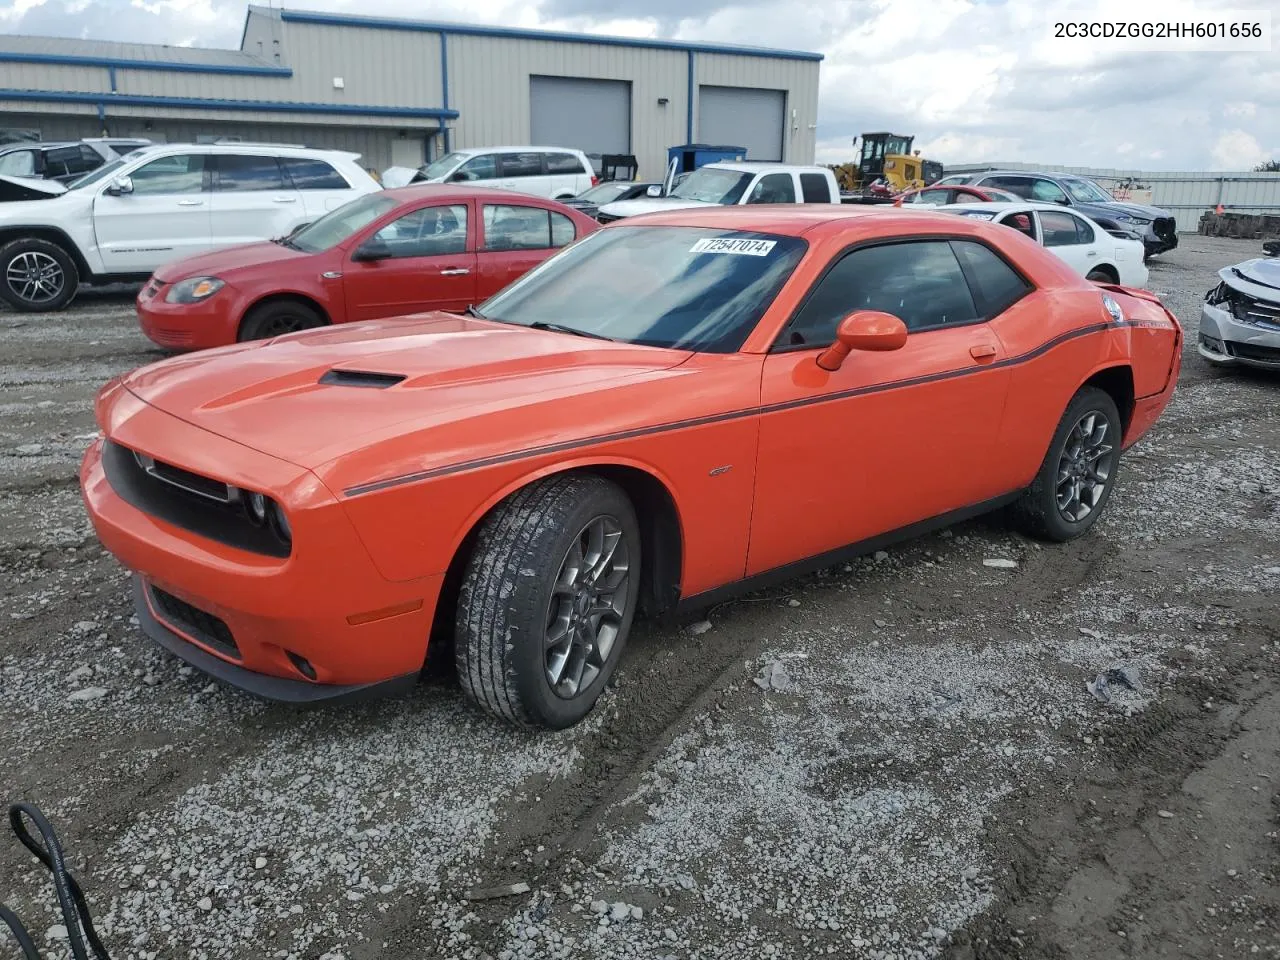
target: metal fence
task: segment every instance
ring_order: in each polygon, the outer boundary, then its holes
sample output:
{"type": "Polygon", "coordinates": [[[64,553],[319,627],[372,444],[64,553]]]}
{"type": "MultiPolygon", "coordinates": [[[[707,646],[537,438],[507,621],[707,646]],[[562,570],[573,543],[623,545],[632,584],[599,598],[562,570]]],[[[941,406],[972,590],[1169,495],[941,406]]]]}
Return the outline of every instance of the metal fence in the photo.
{"type": "Polygon", "coordinates": [[[1175,214],[1179,232],[1195,232],[1201,215],[1221,205],[1226,212],[1261,214],[1280,214],[1280,173],[1207,172],[1167,171],[1158,172],[1109,168],[1096,168],[1018,163],[998,163],[946,165],[946,174],[983,172],[993,170],[1037,171],[1085,176],[1116,193],[1129,195],[1134,202],[1146,202],[1175,214]]]}

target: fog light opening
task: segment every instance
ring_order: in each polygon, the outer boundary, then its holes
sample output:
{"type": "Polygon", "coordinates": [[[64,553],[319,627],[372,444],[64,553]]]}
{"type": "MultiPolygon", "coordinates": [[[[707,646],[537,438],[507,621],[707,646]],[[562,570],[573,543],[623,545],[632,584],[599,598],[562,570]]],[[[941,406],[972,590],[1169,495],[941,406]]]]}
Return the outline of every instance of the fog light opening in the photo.
{"type": "Polygon", "coordinates": [[[316,681],[317,677],[316,671],[309,661],[292,651],[286,650],[285,652],[296,670],[309,680],[316,681]]]}

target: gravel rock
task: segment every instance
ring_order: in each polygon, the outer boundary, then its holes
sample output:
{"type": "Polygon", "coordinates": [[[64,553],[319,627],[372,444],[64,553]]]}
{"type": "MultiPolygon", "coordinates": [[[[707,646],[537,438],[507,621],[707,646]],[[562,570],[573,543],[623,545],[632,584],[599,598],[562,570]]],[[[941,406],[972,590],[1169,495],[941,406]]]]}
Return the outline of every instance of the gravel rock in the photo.
{"type": "Polygon", "coordinates": [[[1015,569],[1018,565],[1017,561],[1005,558],[987,558],[982,561],[985,567],[997,569],[1015,569]]]}
{"type": "Polygon", "coordinates": [[[110,692],[107,688],[95,686],[93,687],[87,687],[76,690],[69,694],[67,699],[71,701],[82,702],[94,701],[106,697],[110,692]]]}
{"type": "Polygon", "coordinates": [[[693,623],[687,627],[687,632],[695,636],[703,634],[711,630],[713,626],[711,622],[707,620],[703,620],[693,623]]]}

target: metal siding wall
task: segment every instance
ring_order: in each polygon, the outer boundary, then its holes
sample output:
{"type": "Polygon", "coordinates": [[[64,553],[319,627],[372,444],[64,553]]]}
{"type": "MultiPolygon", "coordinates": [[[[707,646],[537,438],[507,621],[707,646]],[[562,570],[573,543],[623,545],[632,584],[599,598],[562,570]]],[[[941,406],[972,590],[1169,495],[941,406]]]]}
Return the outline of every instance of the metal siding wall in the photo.
{"type": "Polygon", "coordinates": [[[99,67],[68,66],[49,64],[0,63],[0,87],[16,90],[110,92],[109,76],[106,69],[99,67]]]}
{"type": "Polygon", "coordinates": [[[242,52],[255,56],[271,64],[287,64],[287,52],[284,48],[283,39],[283,25],[278,17],[266,16],[250,8],[248,15],[241,48],[242,52]],[[278,61],[275,54],[281,54],[278,61]]]}
{"type": "Polygon", "coordinates": [[[283,24],[286,29],[284,48],[294,76],[276,89],[283,91],[269,99],[311,102],[347,102],[364,105],[439,108],[443,98],[439,34],[426,32],[370,29],[345,29],[294,22],[283,24]],[[334,77],[342,77],[345,83],[343,91],[334,89],[332,83],[334,77]]]}
{"type": "MultiPolygon", "coordinates": [[[[816,148],[816,135],[819,62],[719,54],[696,54],[696,84],[703,85],[786,90],[784,151],[782,160],[792,163],[813,164],[816,148]]],[[[699,128],[695,112],[695,131],[699,128]]]]}
{"type": "Polygon", "coordinates": [[[26,105],[20,107],[21,112],[9,110],[4,103],[0,103],[0,127],[25,128],[39,130],[42,141],[71,140],[100,135],[102,131],[94,110],[88,107],[88,114],[80,116],[68,116],[60,105],[43,105],[59,107],[58,114],[36,112],[26,105]]]}
{"type": "Polygon", "coordinates": [[[530,79],[531,113],[531,143],[540,146],[558,146],[579,148],[588,154],[627,154],[630,150],[632,102],[631,86],[627,81],[534,76],[530,79]]]}
{"type": "Polygon", "coordinates": [[[641,178],[660,179],[665,168],[667,147],[685,142],[687,53],[680,51],[601,46],[590,44],[485,37],[449,36],[449,83],[451,106],[461,114],[453,126],[453,148],[527,144],[531,136],[530,77],[534,75],[626,80],[632,83],[631,149],[638,159],[641,178]],[[670,101],[664,107],[657,104],[660,97],[670,101]]]}

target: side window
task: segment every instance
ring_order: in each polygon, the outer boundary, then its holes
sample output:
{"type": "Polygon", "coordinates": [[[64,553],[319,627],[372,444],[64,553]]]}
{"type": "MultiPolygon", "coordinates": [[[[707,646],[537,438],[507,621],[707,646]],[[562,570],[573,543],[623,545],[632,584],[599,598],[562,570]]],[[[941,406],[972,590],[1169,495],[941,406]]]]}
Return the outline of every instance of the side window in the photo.
{"type": "Polygon", "coordinates": [[[301,190],[345,190],[350,188],[349,182],[329,164],[323,160],[288,157],[279,159],[281,166],[294,188],[301,190]]]}
{"type": "Polygon", "coordinates": [[[80,156],[78,169],[72,172],[83,173],[88,172],[98,168],[106,162],[102,156],[94,149],[86,145],[81,145],[79,149],[80,156]]]}
{"type": "Polygon", "coordinates": [[[576,229],[572,221],[562,214],[550,210],[551,238],[551,246],[557,248],[565,246],[573,242],[576,237],[576,229]]]}
{"type": "Polygon", "coordinates": [[[224,192],[229,191],[244,192],[287,189],[276,157],[245,155],[221,155],[216,158],[217,167],[216,190],[224,192]]]}
{"type": "Polygon", "coordinates": [[[0,174],[12,176],[21,176],[34,177],[36,172],[34,151],[26,150],[19,150],[0,155],[0,174]]]}
{"type": "Polygon", "coordinates": [[[546,170],[547,174],[570,175],[576,175],[584,173],[582,162],[575,155],[560,153],[546,154],[546,170]]]}
{"type": "Polygon", "coordinates": [[[1019,176],[999,176],[987,178],[980,185],[994,187],[1005,190],[1024,199],[1032,199],[1032,182],[1031,178],[1019,176]]]}
{"type": "Polygon", "coordinates": [[[794,184],[791,174],[787,173],[775,173],[763,176],[756,184],[752,190],[746,202],[750,204],[781,203],[796,203],[794,184]]]}
{"type": "Polygon", "coordinates": [[[407,214],[381,228],[372,239],[386,245],[393,258],[409,258],[464,253],[467,245],[467,205],[458,205],[425,207],[407,214]]]}
{"type": "Polygon", "coordinates": [[[501,169],[502,178],[538,176],[543,175],[543,155],[539,153],[509,153],[500,155],[501,169]]]}
{"type": "Polygon", "coordinates": [[[486,204],[483,209],[484,247],[485,251],[501,251],[543,249],[558,245],[553,243],[552,237],[550,211],[541,208],[513,205],[496,205],[486,204]]]}
{"type": "Polygon", "coordinates": [[[176,155],[156,159],[135,170],[129,175],[132,181],[134,195],[156,195],[200,193],[204,188],[205,155],[176,155]]]}
{"type": "Polygon", "coordinates": [[[496,156],[489,154],[474,157],[462,165],[450,179],[454,181],[465,182],[494,179],[498,177],[496,156]]]}
{"type": "Polygon", "coordinates": [[[785,342],[792,345],[827,346],[834,340],[836,327],[845,316],[857,310],[879,310],[899,317],[913,332],[945,325],[969,323],[979,319],[978,311],[955,254],[947,240],[887,244],[855,250],[834,265],[811,292],[785,334],[785,342]]]}
{"type": "Polygon", "coordinates": [[[999,222],[1003,225],[1008,226],[1024,234],[1033,240],[1038,239],[1032,215],[1027,212],[1016,212],[1007,215],[999,222]]]}
{"type": "Polygon", "coordinates": [[[1069,201],[1064,191],[1056,184],[1051,181],[1042,179],[1034,179],[1031,188],[1031,199],[1042,202],[1067,204],[1069,201]]]}
{"type": "Polygon", "coordinates": [[[800,180],[804,203],[830,203],[832,199],[826,175],[815,173],[800,173],[800,180]]]}
{"type": "Polygon", "coordinates": [[[1095,240],[1095,232],[1091,226],[1082,219],[1073,216],[1072,219],[1075,220],[1077,235],[1077,242],[1081,244],[1092,244],[1095,240]]]}
{"type": "Polygon", "coordinates": [[[1032,289],[1031,285],[1021,276],[999,255],[981,243],[966,241],[952,241],[952,247],[962,267],[974,297],[980,315],[985,319],[993,318],[1010,307],[1032,289]]]}
{"type": "Polygon", "coordinates": [[[1043,236],[1043,246],[1048,247],[1066,246],[1078,244],[1080,241],[1077,229],[1077,219],[1066,211],[1038,211],[1038,216],[1043,236]]]}

